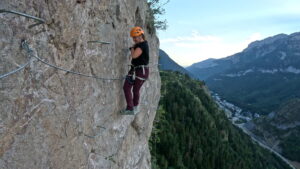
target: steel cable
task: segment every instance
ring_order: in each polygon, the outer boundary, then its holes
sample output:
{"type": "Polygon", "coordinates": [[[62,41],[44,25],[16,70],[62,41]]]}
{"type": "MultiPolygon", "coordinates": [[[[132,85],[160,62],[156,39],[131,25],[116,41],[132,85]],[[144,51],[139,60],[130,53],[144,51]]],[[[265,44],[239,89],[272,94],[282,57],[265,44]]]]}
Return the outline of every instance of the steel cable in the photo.
{"type": "Polygon", "coordinates": [[[117,78],[106,78],[90,75],[85,74],[78,72],[77,72],[59,67],[53,64],[51,64],[45,61],[41,58],[34,54],[33,55],[33,51],[29,46],[26,40],[23,40],[22,43],[22,48],[26,50],[29,55],[37,59],[41,62],[49,66],[62,71],[73,74],[81,76],[93,78],[101,80],[121,80],[125,79],[125,77],[117,78]]]}

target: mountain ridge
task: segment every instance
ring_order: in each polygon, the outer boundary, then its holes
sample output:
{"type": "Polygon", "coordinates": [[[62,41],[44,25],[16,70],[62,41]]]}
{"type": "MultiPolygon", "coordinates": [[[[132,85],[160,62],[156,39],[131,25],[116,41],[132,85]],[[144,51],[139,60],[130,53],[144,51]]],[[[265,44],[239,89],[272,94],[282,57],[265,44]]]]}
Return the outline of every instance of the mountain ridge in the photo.
{"type": "Polygon", "coordinates": [[[253,42],[243,51],[227,57],[213,61],[218,64],[213,67],[201,69],[196,69],[192,72],[198,77],[203,78],[210,89],[220,95],[221,97],[243,109],[243,114],[254,119],[248,126],[253,126],[248,129],[253,131],[258,137],[268,145],[275,148],[279,152],[290,159],[299,161],[300,149],[297,148],[300,137],[298,126],[299,121],[295,118],[289,117],[292,112],[295,117],[298,110],[300,113],[300,108],[293,111],[289,106],[295,105],[295,100],[300,99],[300,31],[289,35],[284,34],[280,34],[258,41],[253,42]],[[290,133],[293,137],[283,134],[284,133],[290,133]],[[256,114],[261,115],[261,117],[255,118],[256,114]],[[272,117],[274,113],[274,118],[269,119],[268,116],[272,117]],[[285,123],[280,123],[287,119],[285,123]],[[279,124],[277,126],[271,124],[279,124]]]}
{"type": "Polygon", "coordinates": [[[172,59],[171,58],[164,50],[160,49],[159,50],[159,58],[160,70],[168,70],[182,72],[180,73],[186,74],[193,78],[195,78],[193,74],[189,71],[185,69],[185,68],[181,66],[172,59]]]}
{"type": "MultiPolygon", "coordinates": [[[[241,52],[234,54],[224,58],[212,60],[210,64],[214,66],[210,66],[210,72],[208,76],[205,76],[206,73],[208,73],[208,69],[201,67],[201,69],[197,68],[196,64],[202,64],[208,61],[208,59],[202,62],[198,62],[186,68],[189,70],[195,75],[203,80],[205,80],[209,77],[213,76],[220,73],[233,72],[239,69],[245,69],[245,70],[249,69],[249,64],[253,64],[251,62],[258,61],[257,66],[266,66],[272,68],[276,66],[275,63],[278,64],[282,60],[286,61],[282,63],[291,64],[292,67],[289,69],[300,69],[299,64],[295,65],[293,61],[286,57],[289,54],[283,51],[279,51],[281,48],[286,47],[286,50],[291,50],[299,47],[295,41],[297,41],[300,34],[300,31],[289,35],[283,34],[276,35],[259,41],[255,41],[249,44],[248,47],[241,52]],[[275,54],[277,58],[273,64],[266,65],[266,64],[262,65],[262,63],[267,63],[268,56],[271,56],[275,54]]],[[[288,69],[288,67],[283,67],[285,64],[281,64],[281,69],[288,69]]],[[[295,58],[292,59],[296,59],[298,64],[299,59],[295,58]]],[[[295,55],[299,55],[296,52],[295,55]]]]}

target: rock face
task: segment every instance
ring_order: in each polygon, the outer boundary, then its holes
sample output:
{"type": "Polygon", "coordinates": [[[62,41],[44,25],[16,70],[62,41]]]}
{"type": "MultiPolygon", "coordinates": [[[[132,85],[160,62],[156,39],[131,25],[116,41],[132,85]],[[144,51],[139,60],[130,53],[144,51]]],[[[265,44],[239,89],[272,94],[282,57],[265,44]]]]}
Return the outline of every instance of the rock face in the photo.
{"type": "Polygon", "coordinates": [[[157,66],[159,41],[155,35],[148,32],[154,32],[147,29],[147,13],[148,7],[145,0],[116,0],[112,1],[88,0],[49,0],[42,1],[26,0],[22,1],[12,0],[1,0],[0,9],[14,10],[44,19],[47,22],[29,29],[28,26],[36,23],[31,19],[8,13],[0,13],[0,75],[10,72],[26,62],[30,61],[29,65],[17,73],[0,80],[0,168],[7,169],[41,169],[85,169],[89,168],[118,169],[151,169],[148,142],[160,95],[160,79],[157,66]],[[107,78],[117,78],[124,77],[128,71],[129,57],[128,47],[133,43],[129,35],[130,28],[136,25],[144,27],[150,48],[150,76],[141,90],[140,111],[134,116],[119,115],[119,111],[125,107],[125,101],[122,86],[124,80],[103,80],[75,75],[52,68],[32,57],[20,46],[23,39],[27,40],[34,54],[48,62],[63,68],[82,73],[107,78]],[[111,42],[110,44],[87,43],[95,40],[111,42]]]}

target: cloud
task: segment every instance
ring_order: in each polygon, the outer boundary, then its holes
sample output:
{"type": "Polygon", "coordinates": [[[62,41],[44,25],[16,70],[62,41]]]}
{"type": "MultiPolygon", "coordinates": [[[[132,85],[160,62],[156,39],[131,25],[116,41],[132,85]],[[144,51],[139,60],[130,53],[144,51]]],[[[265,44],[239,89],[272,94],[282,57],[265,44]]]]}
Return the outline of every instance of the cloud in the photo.
{"type": "Polygon", "coordinates": [[[259,33],[254,33],[250,35],[246,38],[239,42],[230,42],[225,39],[221,37],[209,35],[200,35],[198,31],[193,31],[190,36],[185,36],[173,38],[163,39],[161,41],[161,48],[167,52],[170,56],[173,59],[179,64],[183,66],[187,66],[200,61],[210,58],[221,58],[229,56],[234,54],[240,52],[247,47],[249,43],[253,42],[253,41],[262,39],[262,35],[259,33]]]}

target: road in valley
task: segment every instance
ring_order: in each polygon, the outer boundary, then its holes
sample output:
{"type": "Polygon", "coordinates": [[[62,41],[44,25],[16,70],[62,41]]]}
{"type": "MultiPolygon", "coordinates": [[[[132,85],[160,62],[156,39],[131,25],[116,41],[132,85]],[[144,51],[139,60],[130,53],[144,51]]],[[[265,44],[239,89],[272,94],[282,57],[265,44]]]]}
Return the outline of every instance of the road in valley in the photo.
{"type": "Polygon", "coordinates": [[[217,95],[216,95],[213,97],[220,107],[222,109],[226,112],[227,112],[227,117],[233,120],[229,120],[233,123],[232,124],[240,128],[245,133],[251,137],[253,141],[257,143],[262,147],[269,150],[270,151],[276,155],[289,165],[292,169],[298,169],[294,167],[292,163],[280,154],[265,144],[255,138],[255,135],[247,129],[244,125],[244,123],[239,124],[235,123],[239,119],[243,119],[247,121],[251,120],[251,118],[247,117],[241,115],[242,109],[224,100],[221,100],[219,96],[217,95]],[[229,112],[231,113],[228,113],[229,112]]]}

